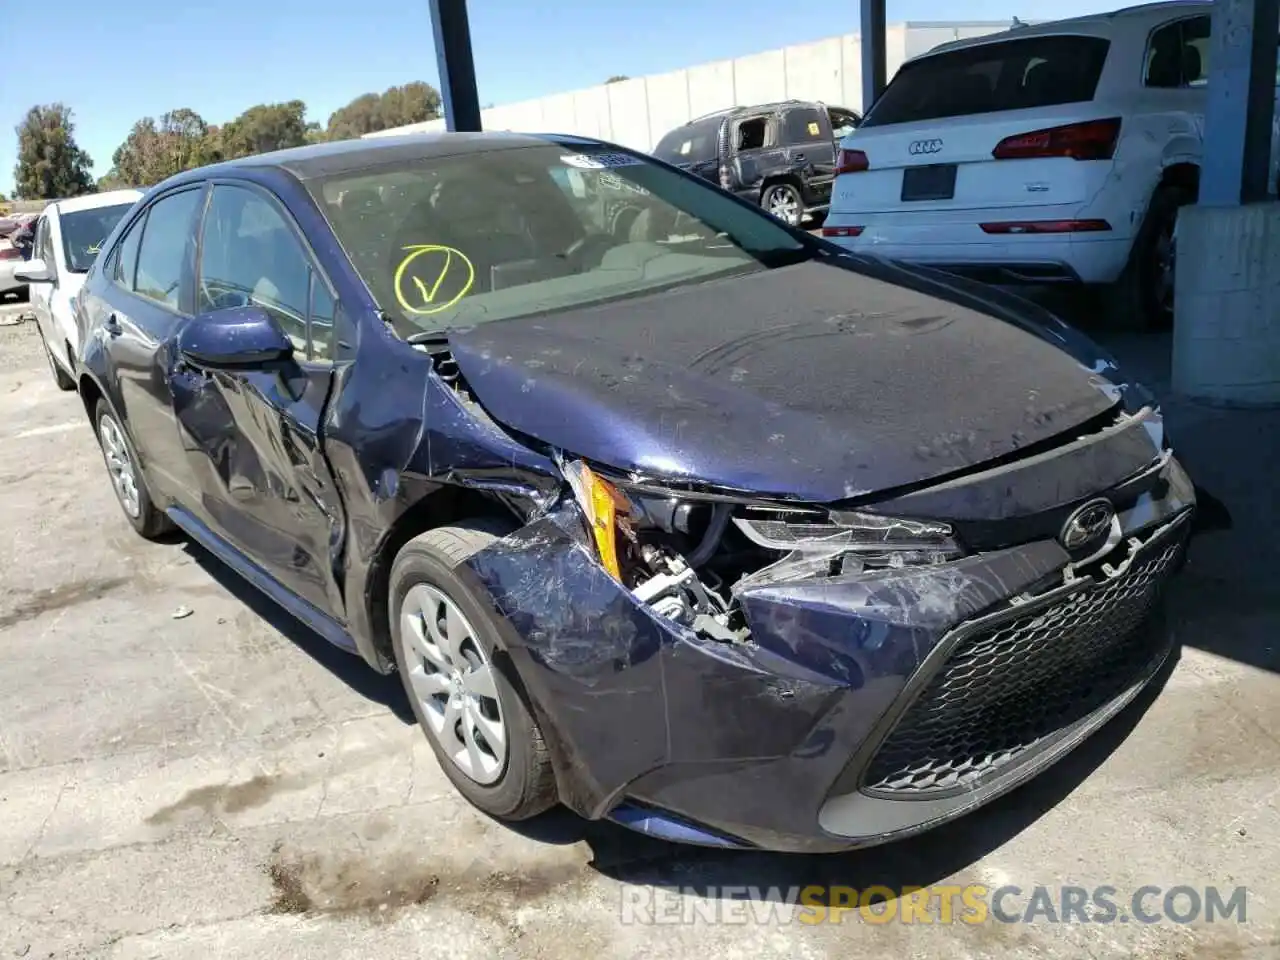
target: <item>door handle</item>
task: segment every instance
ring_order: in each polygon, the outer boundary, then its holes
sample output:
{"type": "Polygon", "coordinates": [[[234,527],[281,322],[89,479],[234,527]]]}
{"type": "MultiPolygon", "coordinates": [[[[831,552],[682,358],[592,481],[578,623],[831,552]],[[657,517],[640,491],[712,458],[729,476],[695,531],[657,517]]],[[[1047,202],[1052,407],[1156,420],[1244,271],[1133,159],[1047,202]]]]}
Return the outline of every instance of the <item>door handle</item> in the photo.
{"type": "Polygon", "coordinates": [[[806,155],[802,153],[796,153],[792,155],[794,160],[802,161],[806,159],[806,155]]]}
{"type": "Polygon", "coordinates": [[[107,333],[112,336],[119,336],[123,331],[116,315],[113,313],[109,315],[104,323],[104,328],[107,333]]]}

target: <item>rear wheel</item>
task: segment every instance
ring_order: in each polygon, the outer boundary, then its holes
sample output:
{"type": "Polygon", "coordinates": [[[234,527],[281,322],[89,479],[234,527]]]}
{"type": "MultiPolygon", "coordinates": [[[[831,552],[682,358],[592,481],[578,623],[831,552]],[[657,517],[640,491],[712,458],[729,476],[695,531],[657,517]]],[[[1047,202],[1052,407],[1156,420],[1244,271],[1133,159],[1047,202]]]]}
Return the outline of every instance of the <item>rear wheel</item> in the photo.
{"type": "Polygon", "coordinates": [[[1113,325],[1130,329],[1165,329],[1173,323],[1176,267],[1176,243],[1175,228],[1179,208],[1195,201],[1195,192],[1183,186],[1163,185],[1156,190],[1135,241],[1126,267],[1118,281],[1105,293],[1107,313],[1113,325]]]}
{"type": "Polygon", "coordinates": [[[470,802],[488,815],[507,820],[523,820],[545,811],[557,801],[549,755],[540,728],[519,687],[519,681],[498,641],[497,615],[463,561],[492,543],[507,530],[483,519],[430,530],[407,542],[396,557],[390,576],[389,613],[395,661],[414,712],[446,776],[470,802]]]}
{"type": "Polygon", "coordinates": [[[769,213],[791,226],[799,226],[803,216],[804,208],[800,190],[793,184],[786,181],[769,185],[762,194],[761,205],[769,213]]]}
{"type": "Polygon", "coordinates": [[[164,513],[157,509],[151,498],[141,471],[136,453],[127,435],[105,400],[99,400],[95,412],[95,428],[116,497],[129,522],[140,535],[148,539],[158,539],[173,530],[173,524],[164,513]]]}

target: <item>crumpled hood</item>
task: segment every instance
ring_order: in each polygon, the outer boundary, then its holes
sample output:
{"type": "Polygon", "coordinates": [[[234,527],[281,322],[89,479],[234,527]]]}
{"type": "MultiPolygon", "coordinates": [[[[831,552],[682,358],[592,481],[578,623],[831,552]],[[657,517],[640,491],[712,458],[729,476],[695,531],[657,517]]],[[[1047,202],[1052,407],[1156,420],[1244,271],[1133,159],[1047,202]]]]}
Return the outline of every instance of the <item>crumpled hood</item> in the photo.
{"type": "Polygon", "coordinates": [[[1001,319],[825,263],[812,262],[613,303],[529,318],[496,321],[449,333],[452,353],[478,400],[495,421],[594,462],[659,479],[696,483],[814,502],[831,502],[961,471],[1068,430],[1114,406],[1119,395],[1114,385],[1047,341],[1001,319]]]}

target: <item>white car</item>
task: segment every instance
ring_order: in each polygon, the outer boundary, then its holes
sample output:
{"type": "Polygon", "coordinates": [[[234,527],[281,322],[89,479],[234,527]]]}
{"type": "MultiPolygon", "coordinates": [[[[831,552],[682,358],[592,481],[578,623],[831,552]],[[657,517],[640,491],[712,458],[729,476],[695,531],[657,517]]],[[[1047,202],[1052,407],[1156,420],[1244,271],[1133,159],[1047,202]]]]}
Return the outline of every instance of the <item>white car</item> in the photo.
{"type": "Polygon", "coordinates": [[[16,271],[23,262],[19,251],[8,238],[0,238],[0,296],[13,292],[20,291],[26,284],[16,279],[16,271]]]}
{"type": "Polygon", "coordinates": [[[30,304],[45,344],[55,379],[62,389],[71,390],[76,386],[75,358],[79,349],[79,337],[72,304],[101,245],[122,218],[143,195],[143,191],[127,189],[94,194],[50,203],[41,214],[35,233],[32,259],[20,265],[16,272],[17,280],[28,283],[30,304]]]}
{"type": "Polygon", "coordinates": [[[997,283],[1077,282],[1114,285],[1107,299],[1115,320],[1145,327],[1168,323],[1173,309],[1174,231],[1178,207],[1196,200],[1202,151],[1212,3],[1156,3],[945,44],[904,64],[857,130],[842,140],[831,207],[822,234],[847,249],[940,268],[997,283]]]}

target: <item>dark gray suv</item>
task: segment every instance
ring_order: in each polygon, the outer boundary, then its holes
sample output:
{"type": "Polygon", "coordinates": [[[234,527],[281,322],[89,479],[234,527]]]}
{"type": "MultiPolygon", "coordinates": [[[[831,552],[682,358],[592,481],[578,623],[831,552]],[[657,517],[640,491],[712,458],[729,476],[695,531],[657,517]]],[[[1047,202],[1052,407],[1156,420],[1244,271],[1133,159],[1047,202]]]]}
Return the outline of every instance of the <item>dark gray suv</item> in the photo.
{"type": "Polygon", "coordinates": [[[692,120],[664,135],[652,152],[658,159],[680,166],[744,198],[751,199],[790,225],[800,225],[807,217],[825,213],[830,203],[837,143],[861,123],[860,113],[815,101],[791,100],[760,105],[735,107],[692,120]]]}

